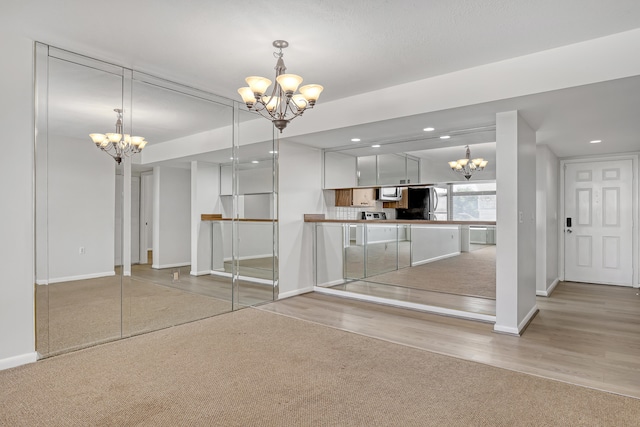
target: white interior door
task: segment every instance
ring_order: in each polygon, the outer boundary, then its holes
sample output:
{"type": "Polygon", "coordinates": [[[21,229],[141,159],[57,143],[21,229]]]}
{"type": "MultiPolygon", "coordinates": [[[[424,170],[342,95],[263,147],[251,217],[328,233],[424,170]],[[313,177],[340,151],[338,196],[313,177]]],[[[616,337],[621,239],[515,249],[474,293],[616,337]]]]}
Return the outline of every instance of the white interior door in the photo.
{"type": "Polygon", "coordinates": [[[632,160],[627,160],[574,163],[567,163],[565,167],[565,218],[564,237],[565,259],[565,280],[570,281],[632,286],[632,160]]]}

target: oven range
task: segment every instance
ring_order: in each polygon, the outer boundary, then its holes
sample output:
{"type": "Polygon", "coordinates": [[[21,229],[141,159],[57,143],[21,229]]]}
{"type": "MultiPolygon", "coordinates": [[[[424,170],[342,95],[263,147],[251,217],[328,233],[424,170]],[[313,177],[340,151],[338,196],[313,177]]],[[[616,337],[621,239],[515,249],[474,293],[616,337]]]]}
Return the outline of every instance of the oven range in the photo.
{"type": "Polygon", "coordinates": [[[362,214],[360,219],[367,220],[386,220],[386,213],[384,212],[370,212],[364,211],[360,213],[362,214]]]}

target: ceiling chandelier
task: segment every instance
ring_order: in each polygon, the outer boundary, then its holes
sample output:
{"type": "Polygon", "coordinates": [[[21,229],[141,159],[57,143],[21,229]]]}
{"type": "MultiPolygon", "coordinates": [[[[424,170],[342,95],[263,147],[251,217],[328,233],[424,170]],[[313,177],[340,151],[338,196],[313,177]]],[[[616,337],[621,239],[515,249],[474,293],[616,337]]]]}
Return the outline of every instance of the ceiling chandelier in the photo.
{"type": "Polygon", "coordinates": [[[313,108],[324,86],[311,84],[300,87],[298,95],[295,93],[304,78],[294,74],[285,74],[286,68],[283,59],[282,49],[288,47],[288,42],[284,40],[275,40],[272,45],[280,51],[274,53],[274,57],[278,58],[275,68],[276,72],[276,83],[271,90],[270,95],[265,95],[272,82],[267,78],[256,76],[250,76],[245,79],[249,87],[241,87],[238,91],[249,110],[258,112],[264,117],[272,121],[275,127],[281,132],[293,118],[300,116],[305,110],[313,108]]]}
{"type": "Polygon", "coordinates": [[[488,163],[488,161],[481,158],[470,159],[470,150],[468,144],[466,147],[466,154],[465,158],[456,161],[452,161],[448,162],[448,163],[452,170],[461,174],[468,180],[469,180],[474,173],[483,170],[488,163]]]}
{"type": "Polygon", "coordinates": [[[113,109],[117,113],[116,132],[103,134],[97,133],[93,133],[89,135],[96,146],[114,158],[117,163],[120,164],[124,156],[128,157],[134,154],[140,153],[147,143],[143,136],[131,136],[128,134],[122,134],[122,109],[113,109]]]}

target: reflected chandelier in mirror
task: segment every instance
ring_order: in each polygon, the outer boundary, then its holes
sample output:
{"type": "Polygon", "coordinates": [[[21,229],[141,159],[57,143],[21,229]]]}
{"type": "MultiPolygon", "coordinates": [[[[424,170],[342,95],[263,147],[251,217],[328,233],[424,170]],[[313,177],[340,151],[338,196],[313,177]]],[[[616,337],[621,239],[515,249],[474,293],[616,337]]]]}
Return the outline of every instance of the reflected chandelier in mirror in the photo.
{"type": "Polygon", "coordinates": [[[452,170],[461,174],[468,180],[469,180],[474,173],[480,171],[484,170],[489,161],[479,158],[471,159],[469,146],[467,144],[466,149],[466,154],[465,158],[454,161],[448,162],[452,170]]]}
{"type": "Polygon", "coordinates": [[[140,153],[147,143],[143,136],[131,136],[128,134],[122,134],[122,109],[113,109],[117,113],[116,132],[103,134],[97,133],[93,133],[89,135],[96,146],[114,158],[117,163],[120,164],[124,155],[128,157],[134,154],[140,153]]]}

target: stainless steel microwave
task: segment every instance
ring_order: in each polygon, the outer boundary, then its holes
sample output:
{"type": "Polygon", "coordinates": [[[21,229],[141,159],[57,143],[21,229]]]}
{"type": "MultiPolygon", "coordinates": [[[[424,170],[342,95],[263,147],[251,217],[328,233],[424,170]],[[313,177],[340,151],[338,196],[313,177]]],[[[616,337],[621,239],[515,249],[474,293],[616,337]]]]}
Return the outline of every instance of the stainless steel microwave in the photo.
{"type": "Polygon", "coordinates": [[[401,199],[402,195],[402,187],[384,187],[378,189],[377,192],[378,200],[385,201],[397,201],[401,199]]]}

